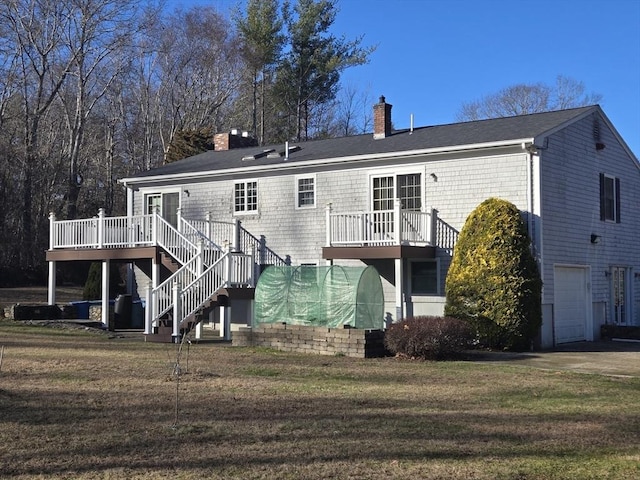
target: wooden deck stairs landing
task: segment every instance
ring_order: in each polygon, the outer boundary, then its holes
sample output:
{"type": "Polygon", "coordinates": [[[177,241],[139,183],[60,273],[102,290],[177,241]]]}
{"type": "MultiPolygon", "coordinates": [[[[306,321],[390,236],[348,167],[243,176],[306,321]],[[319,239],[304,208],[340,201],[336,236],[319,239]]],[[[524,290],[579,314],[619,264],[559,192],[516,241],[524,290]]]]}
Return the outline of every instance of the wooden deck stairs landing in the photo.
{"type": "Polygon", "coordinates": [[[180,215],[176,226],[170,224],[158,213],[120,217],[106,217],[102,208],[96,218],[75,220],[56,220],[54,215],[50,215],[50,246],[46,256],[52,269],[55,261],[74,260],[126,260],[136,263],[155,284],[146,291],[145,331],[149,341],[167,341],[167,323],[171,325],[170,341],[175,341],[207,317],[213,308],[225,305],[234,291],[252,292],[263,265],[287,264],[287,260],[281,258],[266,246],[264,237],[256,238],[240,226],[240,222],[218,222],[210,220],[186,220],[180,215]],[[154,264],[161,266],[158,278],[153,275],[154,264]]]}

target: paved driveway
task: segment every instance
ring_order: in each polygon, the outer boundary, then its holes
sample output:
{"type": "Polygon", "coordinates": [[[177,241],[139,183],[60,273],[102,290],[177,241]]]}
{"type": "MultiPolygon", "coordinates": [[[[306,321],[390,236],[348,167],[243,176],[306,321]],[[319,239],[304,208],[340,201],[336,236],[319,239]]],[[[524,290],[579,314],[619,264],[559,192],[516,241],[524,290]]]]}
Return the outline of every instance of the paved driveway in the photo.
{"type": "Polygon", "coordinates": [[[495,353],[487,354],[486,360],[515,365],[523,365],[552,370],[569,370],[584,373],[624,376],[640,377],[640,342],[629,342],[607,341],[605,342],[581,342],[559,345],[555,350],[518,353],[495,353]]]}

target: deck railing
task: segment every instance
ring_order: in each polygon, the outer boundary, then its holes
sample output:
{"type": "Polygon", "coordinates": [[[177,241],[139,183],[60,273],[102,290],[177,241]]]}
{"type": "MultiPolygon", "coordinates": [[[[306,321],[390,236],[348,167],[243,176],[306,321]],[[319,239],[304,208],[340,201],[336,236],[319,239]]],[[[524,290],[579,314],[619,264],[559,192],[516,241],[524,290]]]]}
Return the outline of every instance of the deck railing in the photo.
{"type": "Polygon", "coordinates": [[[437,212],[434,208],[427,212],[401,210],[399,202],[396,202],[394,210],[389,210],[350,212],[343,213],[333,212],[331,206],[327,207],[326,215],[327,231],[326,246],[380,246],[403,245],[436,245],[437,221],[437,212]]]}
{"type": "Polygon", "coordinates": [[[152,245],[154,241],[153,224],[153,215],[142,215],[127,217],[105,217],[103,208],[101,209],[98,216],[89,219],[67,220],[58,221],[52,213],[50,217],[50,249],[67,248],[81,249],[86,248],[120,248],[152,245]]]}

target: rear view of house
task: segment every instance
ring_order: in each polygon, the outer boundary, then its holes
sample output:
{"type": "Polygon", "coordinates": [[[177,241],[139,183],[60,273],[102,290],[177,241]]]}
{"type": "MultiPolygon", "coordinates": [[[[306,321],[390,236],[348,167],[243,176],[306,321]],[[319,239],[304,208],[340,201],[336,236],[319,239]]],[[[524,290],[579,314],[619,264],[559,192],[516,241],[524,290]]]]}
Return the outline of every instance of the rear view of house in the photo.
{"type": "Polygon", "coordinates": [[[173,274],[162,265],[175,262],[174,270],[183,269],[181,284],[192,283],[210,268],[218,268],[208,281],[218,289],[205,295],[226,298],[211,314],[200,306],[196,316],[211,315],[217,322],[229,314],[233,322],[251,324],[250,291],[263,267],[270,264],[374,266],[380,274],[384,291],[385,321],[390,322],[409,315],[443,314],[445,279],[458,234],[468,214],[483,200],[494,196],[514,203],[525,217],[543,279],[543,324],[538,341],[543,348],[565,342],[597,339],[601,324],[640,325],[640,252],[636,240],[640,231],[640,164],[599,106],[496,119],[392,131],[391,107],[382,96],[374,108],[374,134],[261,147],[231,141],[235,132],[223,134],[215,149],[120,181],[128,190],[128,215],[109,227],[120,241],[108,246],[98,237],[98,222],[94,220],[97,241],[79,246],[72,241],[58,242],[73,224],[52,220],[52,245],[46,256],[55,273],[55,262],[89,257],[106,261],[127,258],[139,265],[135,280],[142,297],[166,299],[161,309],[165,312],[187,301],[166,289],[160,294],[157,288],[173,274]],[[123,253],[134,246],[121,231],[144,232],[146,253],[123,253]],[[234,301],[234,291],[243,288],[243,293],[234,301]],[[163,245],[159,247],[160,229],[163,245]]]}

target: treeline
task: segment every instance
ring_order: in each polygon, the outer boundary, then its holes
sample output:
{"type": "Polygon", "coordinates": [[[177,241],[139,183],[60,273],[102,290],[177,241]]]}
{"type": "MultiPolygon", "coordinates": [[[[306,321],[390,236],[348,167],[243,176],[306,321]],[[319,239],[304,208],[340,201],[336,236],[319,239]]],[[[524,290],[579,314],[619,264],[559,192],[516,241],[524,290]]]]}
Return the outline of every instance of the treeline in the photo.
{"type": "Polygon", "coordinates": [[[51,211],[59,218],[71,219],[92,216],[102,207],[111,216],[125,213],[126,198],[116,180],[207,148],[213,133],[239,128],[252,132],[261,144],[355,134],[370,130],[370,96],[340,85],[340,74],[344,69],[367,62],[371,49],[362,45],[362,39],[347,40],[330,32],[338,10],[336,0],[299,0],[293,3],[270,0],[248,0],[242,9],[228,13],[200,6],[184,10],[168,11],[152,1],[128,0],[0,0],[0,286],[43,280],[46,267],[44,252],[48,245],[48,216],[51,211]]]}

